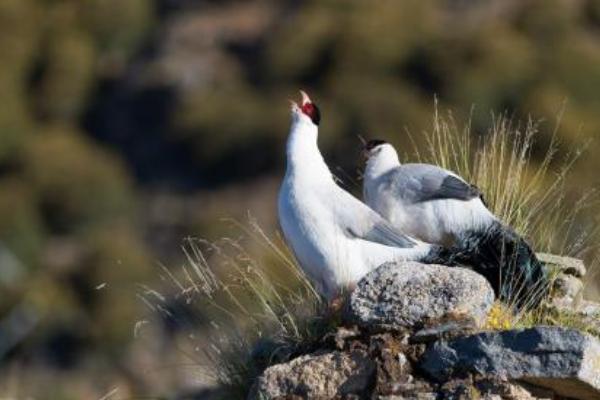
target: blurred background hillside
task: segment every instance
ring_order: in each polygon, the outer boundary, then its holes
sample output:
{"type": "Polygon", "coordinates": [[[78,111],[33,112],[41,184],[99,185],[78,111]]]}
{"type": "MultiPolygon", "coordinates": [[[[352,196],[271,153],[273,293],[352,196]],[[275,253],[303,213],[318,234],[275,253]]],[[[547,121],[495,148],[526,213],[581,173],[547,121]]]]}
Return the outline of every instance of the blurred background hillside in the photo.
{"type": "MultiPolygon", "coordinates": [[[[80,399],[182,396],[203,378],[177,352],[176,328],[167,322],[144,335],[134,336],[149,311],[137,294],[140,284],[158,282],[162,264],[172,268],[183,263],[182,240],[189,235],[212,239],[233,234],[222,217],[245,219],[249,210],[267,231],[276,230],[275,197],[284,166],[283,149],[288,123],[288,100],[304,87],[323,111],[320,144],[341,178],[357,179],[359,135],[390,139],[405,153],[412,151],[407,129],[418,144],[420,132],[431,127],[435,95],[441,110],[451,109],[461,122],[471,115],[474,132],[483,133],[491,122],[491,112],[506,112],[517,121],[529,117],[542,120],[539,150],[549,143],[560,110],[565,110],[558,132],[564,154],[593,139],[588,150],[576,165],[568,194],[575,196],[600,182],[600,141],[594,140],[600,131],[600,0],[293,1],[111,0],[0,0],[0,398],[80,399]]],[[[597,221],[594,212],[586,220],[597,221]]]]}

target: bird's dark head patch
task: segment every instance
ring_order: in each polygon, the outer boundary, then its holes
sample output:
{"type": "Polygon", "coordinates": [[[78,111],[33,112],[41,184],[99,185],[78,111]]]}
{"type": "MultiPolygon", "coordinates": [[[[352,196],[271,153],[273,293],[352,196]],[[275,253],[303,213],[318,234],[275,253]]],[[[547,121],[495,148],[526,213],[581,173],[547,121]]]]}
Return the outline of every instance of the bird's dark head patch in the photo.
{"type": "Polygon", "coordinates": [[[365,143],[364,148],[365,151],[370,151],[381,145],[386,144],[387,142],[383,140],[377,139],[372,139],[374,140],[369,140],[369,141],[365,143]]]}
{"type": "Polygon", "coordinates": [[[387,142],[383,140],[378,139],[374,139],[368,141],[363,144],[362,156],[365,161],[369,159],[376,154],[379,153],[380,147],[382,145],[387,144],[387,142]]]}

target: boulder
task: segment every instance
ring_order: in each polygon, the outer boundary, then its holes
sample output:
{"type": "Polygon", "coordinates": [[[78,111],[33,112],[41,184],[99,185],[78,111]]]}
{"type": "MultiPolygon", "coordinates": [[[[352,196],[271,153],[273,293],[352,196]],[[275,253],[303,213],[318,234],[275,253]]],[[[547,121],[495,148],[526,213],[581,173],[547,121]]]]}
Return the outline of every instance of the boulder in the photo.
{"type": "Polygon", "coordinates": [[[523,382],[505,381],[494,379],[496,380],[490,380],[478,382],[477,387],[481,394],[482,399],[487,400],[554,400],[556,396],[553,391],[529,385],[523,382]]]}
{"type": "Polygon", "coordinates": [[[553,289],[551,293],[550,304],[561,310],[569,310],[573,311],[577,309],[582,299],[584,285],[580,278],[570,275],[560,274],[554,278],[553,289]]]}
{"type": "Polygon", "coordinates": [[[466,379],[457,379],[446,382],[437,389],[438,398],[446,399],[493,400],[555,400],[554,392],[541,388],[533,386],[523,382],[510,381],[497,378],[486,378],[474,379],[468,378],[466,379]]]}
{"type": "Polygon", "coordinates": [[[415,330],[453,321],[458,321],[468,325],[479,326],[483,324],[494,300],[494,293],[488,282],[483,276],[464,268],[451,268],[446,266],[421,264],[416,262],[406,262],[402,263],[385,263],[359,281],[356,288],[351,294],[346,311],[346,318],[364,328],[371,330],[415,330]]]}
{"type": "Polygon", "coordinates": [[[582,279],[586,273],[586,269],[583,261],[575,258],[558,256],[544,253],[537,253],[538,259],[544,263],[548,272],[553,279],[552,289],[549,304],[559,310],[574,311],[582,300],[584,286],[582,279]]]}
{"type": "Polygon", "coordinates": [[[467,379],[463,380],[460,379],[447,382],[440,387],[433,389],[429,386],[418,383],[420,382],[406,384],[402,385],[402,389],[400,394],[387,395],[377,395],[371,398],[375,400],[429,400],[444,399],[483,400],[554,400],[556,397],[552,391],[537,387],[521,382],[510,381],[495,379],[484,379],[477,381],[467,379]]]}
{"type": "Polygon", "coordinates": [[[582,300],[579,305],[578,310],[583,316],[591,318],[600,319],[600,303],[595,302],[587,300],[582,300]]]}
{"type": "Polygon", "coordinates": [[[412,334],[409,339],[410,343],[426,343],[436,341],[443,338],[447,339],[453,337],[460,335],[466,335],[472,332],[472,328],[459,322],[454,322],[453,321],[445,323],[432,327],[419,330],[412,334]]]}
{"type": "Polygon", "coordinates": [[[587,328],[587,331],[597,336],[600,336],[600,303],[595,302],[587,300],[581,300],[578,305],[577,309],[576,314],[580,318],[587,328]]]}
{"type": "Polygon", "coordinates": [[[590,335],[574,330],[557,327],[535,327],[535,328],[495,332],[485,332],[449,341],[439,341],[432,345],[423,356],[419,367],[433,378],[441,382],[456,376],[471,374],[521,380],[532,384],[550,389],[559,395],[583,400],[600,398],[600,342],[590,335]]]}
{"type": "Polygon", "coordinates": [[[299,396],[303,398],[332,398],[339,396],[360,395],[364,394],[372,380],[376,368],[375,363],[358,351],[347,353],[335,351],[326,353],[304,355],[286,363],[272,366],[265,370],[255,384],[249,397],[251,399],[272,399],[282,397],[299,396]]]}
{"type": "Polygon", "coordinates": [[[584,277],[586,274],[586,268],[584,263],[582,260],[570,257],[561,256],[545,253],[537,253],[536,255],[540,261],[546,265],[550,272],[555,271],[580,278],[584,277]]]}

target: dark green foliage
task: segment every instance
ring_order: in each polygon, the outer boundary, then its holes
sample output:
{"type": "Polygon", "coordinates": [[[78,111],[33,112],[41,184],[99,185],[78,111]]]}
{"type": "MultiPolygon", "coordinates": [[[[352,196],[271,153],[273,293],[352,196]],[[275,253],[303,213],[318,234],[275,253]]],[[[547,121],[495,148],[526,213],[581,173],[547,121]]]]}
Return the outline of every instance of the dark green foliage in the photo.
{"type": "MultiPolygon", "coordinates": [[[[130,340],[132,327],[141,312],[132,290],[135,283],[150,276],[151,265],[134,212],[137,202],[130,173],[118,154],[94,140],[82,127],[83,116],[92,104],[107,53],[116,54],[123,66],[140,47],[152,20],[152,5],[151,1],[2,0],[0,4],[0,239],[0,320],[2,324],[3,343],[0,347],[0,366],[3,376],[7,376],[13,362],[27,359],[48,364],[47,372],[58,366],[71,369],[90,357],[97,359],[95,371],[110,372],[119,361],[130,340]],[[100,292],[94,289],[102,282],[112,289],[100,292]]],[[[58,379],[55,391],[34,393],[33,388],[44,384],[27,384],[27,392],[37,397],[65,398],[58,379]]],[[[7,393],[6,379],[1,379],[0,391],[7,393]]],[[[87,396],[79,392],[73,398],[87,396]]]]}

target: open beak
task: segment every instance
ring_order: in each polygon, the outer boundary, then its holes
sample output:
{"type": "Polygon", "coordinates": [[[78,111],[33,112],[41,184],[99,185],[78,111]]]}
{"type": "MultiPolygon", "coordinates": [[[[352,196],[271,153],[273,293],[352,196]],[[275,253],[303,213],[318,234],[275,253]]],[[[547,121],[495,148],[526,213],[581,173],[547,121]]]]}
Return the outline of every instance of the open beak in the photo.
{"type": "Polygon", "coordinates": [[[303,106],[307,104],[312,103],[310,98],[307,94],[307,93],[302,90],[300,90],[301,98],[301,106],[303,106]]]}
{"type": "Polygon", "coordinates": [[[288,100],[290,104],[291,109],[298,109],[307,104],[308,104],[312,103],[310,98],[307,94],[307,93],[300,89],[301,101],[299,105],[296,101],[290,99],[288,100]]]}

